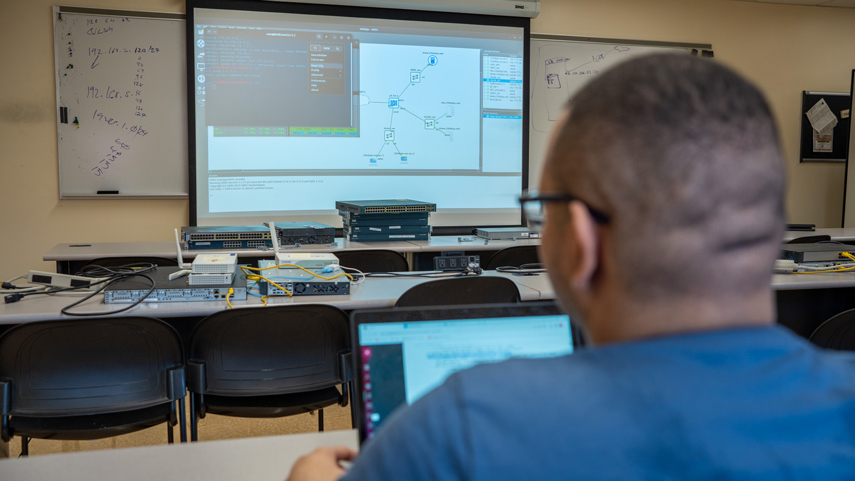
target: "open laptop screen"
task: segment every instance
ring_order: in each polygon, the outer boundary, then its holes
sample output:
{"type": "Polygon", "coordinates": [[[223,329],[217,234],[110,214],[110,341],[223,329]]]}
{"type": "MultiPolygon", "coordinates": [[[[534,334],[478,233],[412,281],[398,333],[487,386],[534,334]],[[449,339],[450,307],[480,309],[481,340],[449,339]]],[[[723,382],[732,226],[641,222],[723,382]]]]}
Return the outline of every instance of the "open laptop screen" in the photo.
{"type": "Polygon", "coordinates": [[[422,308],[407,310],[358,311],[353,314],[356,363],[357,405],[362,440],[371,438],[383,421],[398,407],[411,404],[444,381],[452,373],[485,362],[498,362],[514,357],[553,357],[572,353],[574,338],[569,318],[552,304],[539,304],[495,306],[422,308]]]}

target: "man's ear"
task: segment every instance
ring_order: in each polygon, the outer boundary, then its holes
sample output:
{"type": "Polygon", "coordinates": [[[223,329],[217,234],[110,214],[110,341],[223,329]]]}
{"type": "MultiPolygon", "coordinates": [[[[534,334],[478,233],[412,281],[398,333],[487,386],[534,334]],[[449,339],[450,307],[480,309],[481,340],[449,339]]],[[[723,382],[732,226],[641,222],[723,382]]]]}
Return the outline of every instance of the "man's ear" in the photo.
{"type": "Polygon", "coordinates": [[[568,202],[569,218],[569,228],[565,231],[573,237],[570,243],[573,248],[569,280],[572,286],[577,289],[589,289],[597,269],[601,268],[598,264],[600,247],[596,222],[585,204],[579,201],[568,202]]]}

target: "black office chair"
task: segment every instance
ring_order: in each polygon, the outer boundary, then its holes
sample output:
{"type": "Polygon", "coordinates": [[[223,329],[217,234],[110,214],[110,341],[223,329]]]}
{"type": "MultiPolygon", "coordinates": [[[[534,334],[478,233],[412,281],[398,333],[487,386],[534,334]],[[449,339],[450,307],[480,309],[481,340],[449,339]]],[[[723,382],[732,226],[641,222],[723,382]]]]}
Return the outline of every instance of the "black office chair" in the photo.
{"type": "Polygon", "coordinates": [[[22,456],[28,455],[29,438],[72,440],[100,439],[132,432],[167,422],[169,443],[173,442],[172,426],[179,424],[182,443],[186,441],[184,401],[185,387],[183,348],[179,336],[171,326],[159,320],[145,317],[127,317],[26,323],[16,326],[0,336],[0,434],[7,443],[15,435],[22,437],[22,456]]]}
{"type": "Polygon", "coordinates": [[[334,253],[339,260],[339,265],[357,269],[365,273],[374,272],[401,272],[408,271],[409,267],[406,259],[401,253],[390,250],[377,249],[375,250],[362,250],[342,251],[334,253]]]}
{"type": "Polygon", "coordinates": [[[837,350],[855,351],[855,308],[842,312],[833,316],[824,322],[810,335],[809,340],[820,347],[837,350]]]}
{"type": "Polygon", "coordinates": [[[287,416],[318,411],[319,430],[323,432],[323,408],[336,404],[347,407],[351,393],[349,317],[341,310],[331,306],[306,304],[228,310],[215,313],[199,322],[191,336],[188,360],[188,386],[191,409],[191,442],[198,439],[198,420],[210,413],[229,416],[258,418],[287,416]]]}
{"type": "Polygon", "coordinates": [[[511,303],[520,301],[520,293],[515,283],[507,278],[499,277],[476,276],[474,277],[459,277],[429,281],[414,286],[403,293],[396,302],[395,307],[410,307],[477,304],[511,303]]]}
{"type": "Polygon", "coordinates": [[[494,270],[499,267],[519,267],[526,264],[539,264],[540,262],[536,246],[512,246],[495,252],[481,267],[485,270],[494,270]]]}

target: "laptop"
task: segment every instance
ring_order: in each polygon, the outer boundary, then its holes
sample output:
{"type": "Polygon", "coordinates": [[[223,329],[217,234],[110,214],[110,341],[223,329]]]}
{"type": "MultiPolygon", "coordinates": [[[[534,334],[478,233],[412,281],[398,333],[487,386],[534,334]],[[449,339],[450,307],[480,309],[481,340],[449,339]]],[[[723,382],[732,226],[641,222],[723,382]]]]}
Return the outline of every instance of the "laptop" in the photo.
{"type": "Polygon", "coordinates": [[[411,404],[442,383],[454,372],[487,362],[498,362],[514,357],[540,358],[571,354],[580,337],[567,316],[553,303],[532,303],[406,308],[354,311],[351,316],[356,420],[361,442],[371,439],[391,413],[400,407],[411,404]]]}

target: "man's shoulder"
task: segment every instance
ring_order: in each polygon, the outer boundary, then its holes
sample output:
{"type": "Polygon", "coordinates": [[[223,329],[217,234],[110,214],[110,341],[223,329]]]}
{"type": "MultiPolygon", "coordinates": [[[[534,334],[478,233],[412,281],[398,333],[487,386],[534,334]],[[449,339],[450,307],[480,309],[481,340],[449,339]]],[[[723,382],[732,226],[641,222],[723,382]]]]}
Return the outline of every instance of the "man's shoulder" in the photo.
{"type": "Polygon", "coordinates": [[[758,328],[742,328],[692,333],[590,348],[582,348],[569,355],[553,358],[529,359],[513,359],[499,363],[483,364],[456,374],[458,378],[455,389],[463,390],[469,394],[498,391],[506,389],[536,393],[560,390],[564,396],[616,393],[619,397],[629,389],[679,389],[681,385],[704,382],[707,386],[733,382],[732,376],[740,372],[747,383],[753,378],[786,379],[811,381],[818,375],[848,377],[855,369],[855,352],[839,352],[820,349],[783,327],[770,326],[758,328]]]}

